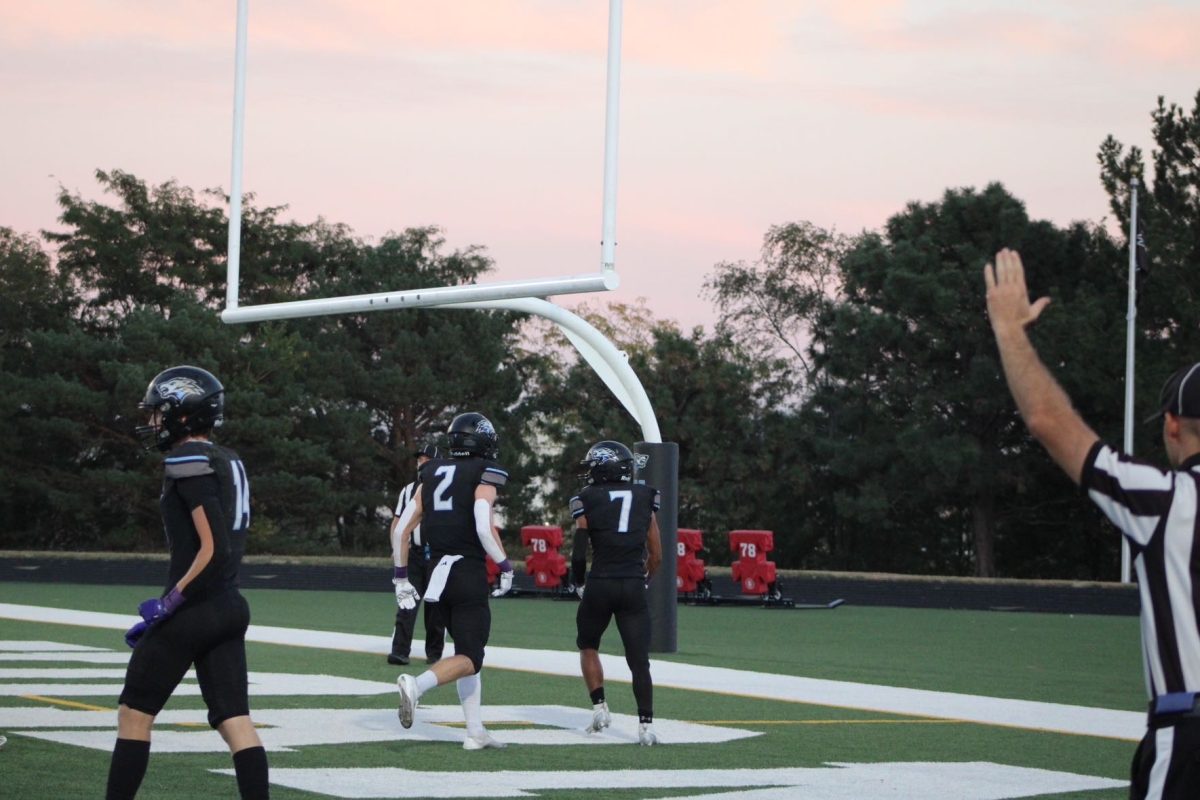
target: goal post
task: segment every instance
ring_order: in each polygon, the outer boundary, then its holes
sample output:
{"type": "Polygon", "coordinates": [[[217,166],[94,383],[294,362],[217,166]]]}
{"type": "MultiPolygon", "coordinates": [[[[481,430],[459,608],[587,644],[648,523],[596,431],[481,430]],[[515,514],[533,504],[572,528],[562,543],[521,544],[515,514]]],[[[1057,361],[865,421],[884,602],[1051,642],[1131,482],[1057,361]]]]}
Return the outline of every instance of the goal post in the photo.
{"type": "Polygon", "coordinates": [[[650,587],[653,652],[676,652],[676,617],[675,550],[678,486],[678,445],[662,442],[658,423],[646,391],[623,354],[609,339],[579,316],[544,299],[551,296],[616,290],[620,283],[615,267],[616,197],[623,0],[609,0],[600,271],[592,273],[323,298],[312,298],[246,306],[239,304],[241,227],[242,223],[246,68],[249,0],[238,0],[236,42],[231,181],[229,214],[226,305],[220,316],[224,323],[237,324],[348,313],[423,308],[470,309],[509,309],[537,315],[554,322],[641,428],[643,441],[636,444],[640,462],[646,462],[635,478],[659,489],[663,496],[659,517],[663,548],[663,565],[650,587]]]}
{"type": "Polygon", "coordinates": [[[329,300],[303,300],[241,308],[239,300],[241,225],[243,198],[243,181],[249,0],[238,0],[236,38],[231,180],[229,211],[226,305],[222,318],[227,324],[328,314],[379,310],[377,306],[424,307],[449,303],[607,291],[617,288],[619,281],[615,271],[615,233],[622,19],[624,0],[609,0],[601,237],[601,263],[599,272],[563,277],[442,287],[403,292],[390,292],[329,300]]]}

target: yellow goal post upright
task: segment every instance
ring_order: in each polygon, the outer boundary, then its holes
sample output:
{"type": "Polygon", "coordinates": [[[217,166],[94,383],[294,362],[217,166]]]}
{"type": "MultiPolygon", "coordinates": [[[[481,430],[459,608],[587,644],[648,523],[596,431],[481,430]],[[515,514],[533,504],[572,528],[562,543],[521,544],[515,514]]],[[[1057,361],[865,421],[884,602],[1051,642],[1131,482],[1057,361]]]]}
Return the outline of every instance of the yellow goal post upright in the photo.
{"type": "Polygon", "coordinates": [[[678,446],[662,442],[658,423],[644,388],[623,353],[595,327],[579,316],[544,299],[551,296],[615,290],[619,284],[615,263],[615,220],[623,0],[609,0],[603,178],[601,264],[598,272],[557,277],[460,285],[327,298],[303,299],[242,307],[239,302],[241,223],[242,218],[246,63],[249,0],[238,0],[237,12],[232,159],[228,241],[226,308],[221,313],[222,322],[233,324],[337,314],[420,308],[513,310],[540,316],[554,322],[641,427],[643,441],[638,443],[638,478],[657,486],[662,493],[660,524],[664,557],[659,573],[651,584],[652,652],[676,652],[676,576],[677,484],[678,446]]]}

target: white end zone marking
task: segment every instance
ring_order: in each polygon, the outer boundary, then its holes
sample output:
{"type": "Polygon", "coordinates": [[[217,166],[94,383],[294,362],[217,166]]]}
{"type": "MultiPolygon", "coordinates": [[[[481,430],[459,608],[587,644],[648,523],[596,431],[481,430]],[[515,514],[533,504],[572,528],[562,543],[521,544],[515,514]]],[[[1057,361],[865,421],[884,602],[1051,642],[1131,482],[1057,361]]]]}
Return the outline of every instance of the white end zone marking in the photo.
{"type": "MultiPolygon", "coordinates": [[[[461,743],[464,737],[462,709],[457,706],[420,706],[412,729],[401,729],[394,709],[254,709],[251,714],[268,751],[288,751],[299,747],[377,742],[434,741],[461,743]]],[[[497,728],[491,732],[498,739],[509,744],[531,746],[572,746],[633,745],[637,740],[637,716],[613,714],[613,726],[602,734],[588,735],[581,730],[591,721],[591,710],[558,706],[515,706],[485,705],[482,710],[485,724],[518,722],[532,726],[524,729],[497,728]]],[[[67,710],[45,707],[0,708],[0,726],[9,732],[43,740],[111,752],[116,728],[116,712],[67,710]]],[[[157,718],[153,741],[154,752],[226,752],[228,748],[218,734],[207,727],[205,710],[164,710],[157,718]],[[170,730],[169,725],[195,725],[195,730],[170,730]]],[[[718,744],[762,735],[758,732],[660,718],[654,725],[662,740],[674,744],[718,744]]]]}
{"type": "MultiPolygon", "coordinates": [[[[936,763],[902,762],[898,763],[834,764],[816,768],[687,770],[424,772],[394,768],[271,769],[271,783],[335,798],[519,798],[540,796],[540,791],[644,789],[643,797],[655,798],[655,790],[694,788],[707,790],[680,800],[777,800],[782,797],[802,797],[806,800],[860,800],[885,797],[889,800],[1002,800],[1127,786],[1123,781],[983,762],[936,763]]],[[[233,776],[233,770],[224,769],[213,772],[233,776]]]]}
{"type": "MultiPolygon", "coordinates": [[[[1054,732],[1139,741],[1145,731],[1145,713],[1051,703],[797,677],[652,660],[652,672],[656,686],[922,717],[931,717],[1054,732]]],[[[387,637],[251,625],[247,635],[247,641],[368,653],[383,656],[391,645],[387,637]]],[[[525,650],[488,645],[486,666],[578,678],[578,654],[573,651],[525,650]]],[[[0,603],[0,618],[125,630],[134,618],[129,615],[0,603]]],[[[630,673],[622,657],[601,656],[607,681],[630,682],[630,673]]],[[[423,642],[414,642],[414,655],[423,655],[423,642]]]]}

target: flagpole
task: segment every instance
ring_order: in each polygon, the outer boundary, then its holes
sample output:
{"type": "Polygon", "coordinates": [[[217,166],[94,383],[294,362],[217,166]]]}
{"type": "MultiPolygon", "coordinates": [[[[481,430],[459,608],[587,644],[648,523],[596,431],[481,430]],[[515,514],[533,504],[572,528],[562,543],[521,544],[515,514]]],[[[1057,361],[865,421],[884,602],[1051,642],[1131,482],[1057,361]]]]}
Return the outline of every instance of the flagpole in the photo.
{"type": "MultiPolygon", "coordinates": [[[[1129,254],[1127,314],[1127,343],[1125,389],[1124,452],[1129,455],[1133,456],[1134,410],[1134,365],[1136,309],[1136,272],[1137,212],[1138,178],[1133,178],[1130,183],[1131,200],[1130,213],[1129,254]]],[[[1121,562],[1121,583],[1131,583],[1130,547],[1128,541],[1122,535],[1121,562]]]]}

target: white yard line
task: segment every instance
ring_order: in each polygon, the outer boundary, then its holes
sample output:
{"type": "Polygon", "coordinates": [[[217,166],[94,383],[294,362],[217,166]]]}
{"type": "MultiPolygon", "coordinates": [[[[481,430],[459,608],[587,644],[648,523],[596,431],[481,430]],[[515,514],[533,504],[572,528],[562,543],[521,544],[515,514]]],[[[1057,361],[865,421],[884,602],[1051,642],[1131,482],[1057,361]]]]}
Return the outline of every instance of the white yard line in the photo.
{"type": "MultiPolygon", "coordinates": [[[[1136,741],[1145,731],[1144,713],[817,679],[653,660],[652,672],[656,686],[774,700],[968,722],[1136,741]]],[[[390,637],[252,625],[247,633],[247,641],[271,644],[367,653],[383,656],[390,648],[390,637]]],[[[579,676],[578,654],[573,651],[528,650],[488,645],[487,667],[572,677],[579,676]]],[[[15,620],[124,630],[136,621],[132,616],[78,610],[0,603],[0,617],[15,620]]],[[[604,670],[608,679],[628,682],[631,675],[622,657],[602,656],[604,670]]],[[[414,656],[423,655],[423,641],[414,642],[414,656]]]]}

